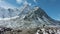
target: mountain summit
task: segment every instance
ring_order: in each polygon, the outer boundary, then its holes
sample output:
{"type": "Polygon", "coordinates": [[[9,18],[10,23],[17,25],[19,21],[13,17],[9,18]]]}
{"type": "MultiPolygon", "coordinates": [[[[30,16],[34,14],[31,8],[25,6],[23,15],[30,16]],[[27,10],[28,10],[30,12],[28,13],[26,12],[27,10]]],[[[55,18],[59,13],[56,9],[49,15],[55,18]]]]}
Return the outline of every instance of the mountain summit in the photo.
{"type": "Polygon", "coordinates": [[[60,22],[55,20],[48,16],[44,10],[36,6],[32,9],[31,7],[28,7],[28,5],[20,9],[14,9],[16,10],[12,9],[6,9],[10,12],[9,13],[10,16],[16,14],[18,16],[20,16],[13,19],[14,18],[12,18],[8,20],[0,20],[0,26],[8,27],[13,28],[22,28],[20,29],[25,28],[34,28],[39,27],[43,25],[59,25],[60,23],[60,22]],[[15,14],[12,13],[13,11],[14,13],[15,14]],[[10,14],[11,13],[13,14],[10,14]]]}

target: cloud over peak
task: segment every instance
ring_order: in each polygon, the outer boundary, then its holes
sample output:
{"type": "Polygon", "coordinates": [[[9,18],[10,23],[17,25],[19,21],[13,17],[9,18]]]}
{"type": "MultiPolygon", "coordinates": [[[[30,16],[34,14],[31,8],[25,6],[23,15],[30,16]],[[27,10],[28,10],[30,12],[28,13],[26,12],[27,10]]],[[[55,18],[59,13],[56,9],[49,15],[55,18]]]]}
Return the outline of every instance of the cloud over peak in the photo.
{"type": "Polygon", "coordinates": [[[26,4],[30,5],[31,7],[31,3],[28,3],[27,0],[17,0],[15,1],[19,4],[21,4],[21,3],[25,5],[26,4]]]}
{"type": "Polygon", "coordinates": [[[7,9],[10,8],[16,8],[16,7],[8,3],[4,0],[0,0],[0,7],[7,9]]]}
{"type": "Polygon", "coordinates": [[[24,1],[22,0],[16,0],[17,3],[20,4],[24,1]]]}

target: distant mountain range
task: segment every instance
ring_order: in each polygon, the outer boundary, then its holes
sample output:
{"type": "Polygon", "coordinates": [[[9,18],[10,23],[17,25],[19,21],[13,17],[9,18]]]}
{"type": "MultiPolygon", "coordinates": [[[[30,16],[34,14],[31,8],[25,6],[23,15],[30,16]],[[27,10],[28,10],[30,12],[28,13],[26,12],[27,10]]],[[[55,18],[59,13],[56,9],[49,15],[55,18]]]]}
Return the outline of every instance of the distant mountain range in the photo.
{"type": "Polygon", "coordinates": [[[60,21],[55,20],[48,16],[44,10],[39,7],[35,6],[36,7],[32,8],[28,5],[24,5],[26,6],[23,6],[17,9],[18,8],[13,9],[9,8],[10,9],[5,9],[1,7],[0,8],[0,26],[8,27],[13,28],[32,28],[39,27],[43,25],[52,25],[57,26],[55,25],[60,25],[60,21]]]}

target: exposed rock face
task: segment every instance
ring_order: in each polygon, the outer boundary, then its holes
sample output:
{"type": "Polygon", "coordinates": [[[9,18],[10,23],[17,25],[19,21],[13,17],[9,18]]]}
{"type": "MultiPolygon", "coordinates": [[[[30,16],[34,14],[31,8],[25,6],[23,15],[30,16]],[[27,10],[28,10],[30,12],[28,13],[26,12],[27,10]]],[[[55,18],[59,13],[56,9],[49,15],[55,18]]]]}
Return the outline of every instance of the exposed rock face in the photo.
{"type": "Polygon", "coordinates": [[[10,19],[10,20],[0,20],[0,26],[9,27],[10,28],[16,29],[17,28],[17,29],[24,29],[27,28],[28,30],[29,28],[36,28],[36,27],[39,27],[45,24],[45,25],[59,25],[59,21],[57,21],[49,17],[45,12],[45,11],[38,7],[34,7],[33,9],[29,8],[29,6],[27,5],[24,8],[22,8],[22,10],[21,9],[19,10],[19,9],[15,9],[15,11],[11,9],[8,9],[10,17],[13,17],[13,15],[15,16],[15,14],[20,17],[19,17],[13,19],[10,19]],[[27,12],[25,13],[25,11],[27,12]],[[15,12],[15,11],[17,11],[15,12]],[[20,11],[20,12],[19,11],[20,11]],[[13,14],[14,13],[14,14],[13,14]],[[11,14],[12,14],[12,15],[11,14]]]}
{"type": "Polygon", "coordinates": [[[33,10],[26,15],[24,19],[24,20],[31,21],[35,21],[36,23],[37,25],[37,23],[40,24],[53,25],[57,25],[59,22],[53,19],[46,14],[45,11],[38,7],[35,7],[34,10],[33,10]]]}

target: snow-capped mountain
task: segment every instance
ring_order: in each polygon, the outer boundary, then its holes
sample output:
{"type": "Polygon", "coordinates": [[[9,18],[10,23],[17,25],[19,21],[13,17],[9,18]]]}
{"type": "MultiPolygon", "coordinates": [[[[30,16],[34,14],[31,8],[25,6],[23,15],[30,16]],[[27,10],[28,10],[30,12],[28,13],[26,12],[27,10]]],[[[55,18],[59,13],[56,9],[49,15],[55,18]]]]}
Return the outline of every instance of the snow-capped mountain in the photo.
{"type": "Polygon", "coordinates": [[[28,5],[24,5],[24,6],[18,9],[5,9],[1,8],[3,9],[0,8],[0,12],[3,12],[1,13],[3,14],[0,13],[2,15],[0,17],[4,18],[3,19],[2,21],[0,18],[0,26],[8,27],[13,28],[32,28],[41,26],[45,24],[46,25],[59,25],[60,23],[60,21],[57,21],[48,16],[44,10],[36,6],[33,8],[32,8],[28,5]],[[7,20],[6,19],[5,21],[6,17],[8,17],[7,20]],[[7,13],[6,14],[6,12],[7,12],[7,13]]]}
{"type": "Polygon", "coordinates": [[[43,24],[41,23],[46,24],[48,24],[46,25],[52,24],[56,25],[57,22],[58,24],[58,22],[47,15],[45,11],[38,7],[35,7],[34,10],[33,10],[26,15],[24,19],[25,20],[31,21],[35,21],[40,23],[43,24]]]}
{"type": "Polygon", "coordinates": [[[20,15],[20,11],[16,8],[12,9],[8,8],[10,9],[7,9],[0,7],[0,19],[3,18],[11,18],[17,16],[18,16],[19,13],[20,15]]]}

